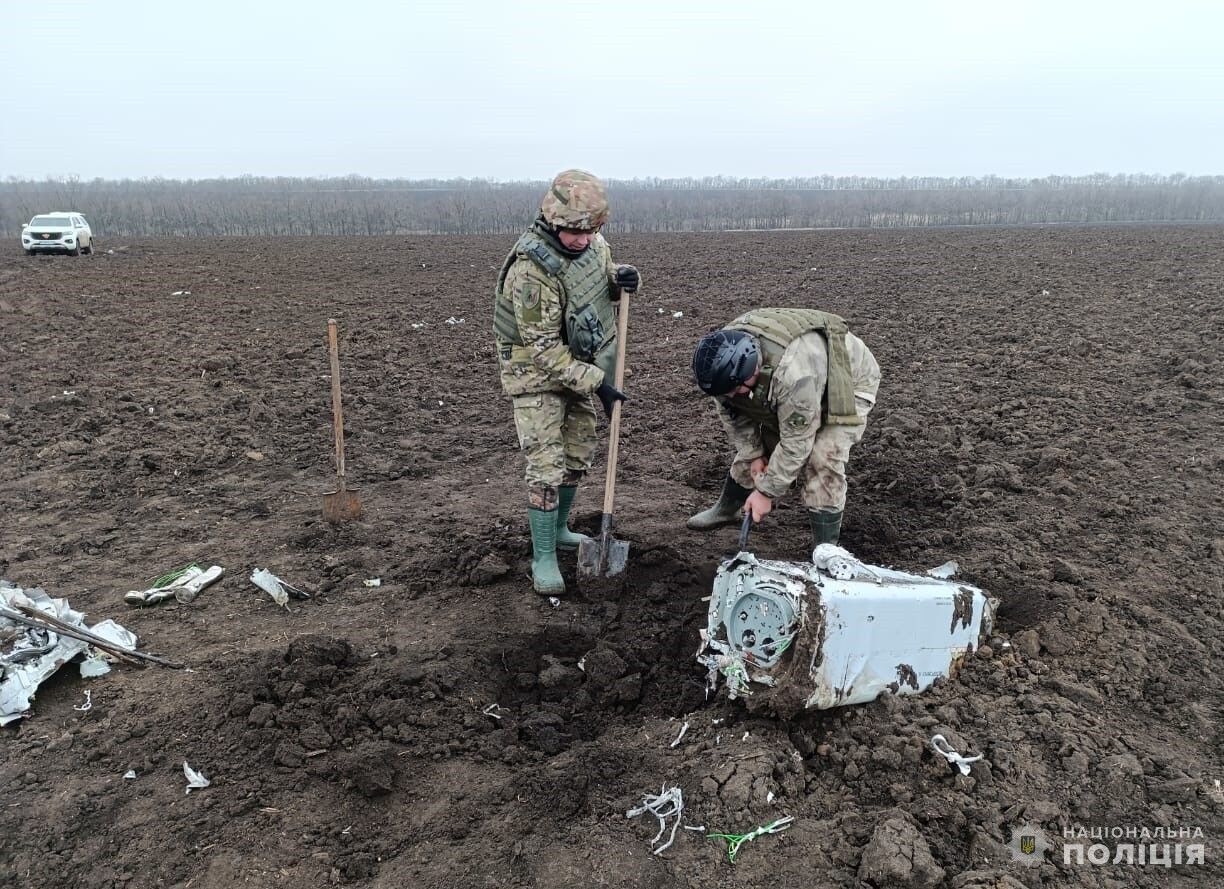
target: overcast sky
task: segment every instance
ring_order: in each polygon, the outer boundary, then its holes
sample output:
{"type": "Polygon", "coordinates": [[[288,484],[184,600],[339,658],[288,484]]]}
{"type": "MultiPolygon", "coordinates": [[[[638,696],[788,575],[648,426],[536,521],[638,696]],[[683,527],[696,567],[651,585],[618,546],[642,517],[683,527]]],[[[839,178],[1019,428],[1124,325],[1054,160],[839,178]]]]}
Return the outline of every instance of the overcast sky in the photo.
{"type": "Polygon", "coordinates": [[[603,176],[1016,175],[1080,174],[1094,172],[1224,174],[1224,4],[1213,0],[1010,1],[734,0],[610,0],[604,3],[257,0],[205,0],[197,3],[133,0],[0,0],[0,177],[196,178],[240,175],[547,178],[563,167],[583,166],[603,176]]]}

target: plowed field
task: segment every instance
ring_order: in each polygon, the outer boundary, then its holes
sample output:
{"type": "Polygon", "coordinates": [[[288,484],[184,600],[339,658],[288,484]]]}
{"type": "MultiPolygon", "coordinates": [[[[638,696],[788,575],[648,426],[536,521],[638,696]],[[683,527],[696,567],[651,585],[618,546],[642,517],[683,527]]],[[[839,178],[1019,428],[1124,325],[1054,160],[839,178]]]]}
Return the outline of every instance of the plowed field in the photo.
{"type": "MultiPolygon", "coordinates": [[[[93,257],[24,257],[14,244],[0,259],[0,577],[67,598],[94,621],[113,616],[187,671],[124,666],[91,681],[66,668],[42,687],[29,718],[0,731],[0,885],[19,887],[672,887],[1099,887],[1224,885],[1222,528],[1224,228],[1123,228],[809,232],[611,237],[618,260],[637,264],[646,283],[633,309],[617,507],[618,535],[633,543],[625,582],[580,586],[563,556],[570,592],[557,607],[532,593],[521,459],[492,360],[490,291],[509,238],[100,241],[93,257]],[[809,305],[842,314],[876,354],[884,373],[879,404],[853,460],[843,543],[864,560],[920,572],[947,561],[1002,602],[994,637],[951,678],[925,694],[780,721],[704,693],[704,670],[693,661],[715,566],[734,544],[735,528],[706,536],[684,530],[684,519],[715,497],[730,455],[687,370],[693,342],[704,332],[757,305],[809,305]],[[326,318],[340,320],[349,473],[367,511],[363,521],[334,529],[320,520],[321,495],[334,487],[326,318]],[[1207,848],[1205,864],[1126,864],[1120,844],[1172,842],[1108,834],[1108,863],[1063,863],[1077,830],[1187,831],[1207,848]],[[732,866],[724,842],[684,829],[663,855],[650,854],[657,822],[624,813],[664,784],[684,789],[684,824],[736,834],[791,814],[791,830],[745,843],[732,866]],[[187,562],[224,565],[226,576],[191,603],[129,609],[122,595],[187,562]],[[282,610],[247,579],[260,566],[315,594],[282,610]],[[1017,863],[1006,843],[1026,823],[1049,839],[1041,864],[1017,863]],[[964,777],[929,748],[934,733],[983,759],[964,777]],[[184,795],[183,760],[210,778],[212,787],[184,795]]],[[[807,521],[793,493],[752,537],[759,555],[800,560],[809,551],[807,521]]],[[[602,463],[574,509],[580,529],[594,530],[601,503],[602,463]]]]}

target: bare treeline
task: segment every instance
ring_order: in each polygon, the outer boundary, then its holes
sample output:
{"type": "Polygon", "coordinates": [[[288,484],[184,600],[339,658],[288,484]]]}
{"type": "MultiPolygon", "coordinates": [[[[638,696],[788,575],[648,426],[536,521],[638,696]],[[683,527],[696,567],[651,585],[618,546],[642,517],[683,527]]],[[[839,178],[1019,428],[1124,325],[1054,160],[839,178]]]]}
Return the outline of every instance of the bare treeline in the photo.
{"type": "MultiPolygon", "coordinates": [[[[916,178],[821,177],[782,179],[706,178],[610,180],[613,231],[660,232],[831,227],[903,227],[952,225],[1079,224],[1134,222],[1224,222],[1224,176],[1096,175],[1032,179],[988,177],[916,178]]],[[[497,182],[479,179],[435,180],[373,179],[355,176],[332,178],[244,177],[202,180],[82,180],[75,178],[0,181],[0,222],[13,229],[36,213],[72,209],[86,214],[99,237],[152,236],[251,236],[517,233],[535,213],[546,182],[497,182]]]]}

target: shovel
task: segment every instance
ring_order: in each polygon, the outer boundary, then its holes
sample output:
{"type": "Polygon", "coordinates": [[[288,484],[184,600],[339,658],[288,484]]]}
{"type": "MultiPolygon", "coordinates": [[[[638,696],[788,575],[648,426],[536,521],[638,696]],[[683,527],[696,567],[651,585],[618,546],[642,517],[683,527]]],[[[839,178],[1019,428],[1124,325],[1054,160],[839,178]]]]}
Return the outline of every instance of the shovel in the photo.
{"type": "MultiPolygon", "coordinates": [[[[604,502],[599,537],[584,539],[578,549],[578,570],[581,575],[594,577],[618,575],[624,571],[628,559],[629,543],[612,537],[616,470],[618,457],[620,424],[622,402],[618,400],[614,404],[611,413],[604,502]]],[[[614,382],[614,386],[622,392],[624,372],[629,302],[629,292],[624,292],[621,297],[618,313],[618,338],[614,382]]]]}
{"type": "Polygon", "coordinates": [[[338,490],[323,495],[323,517],[329,523],[338,524],[360,518],[362,513],[361,503],[356,493],[346,489],[343,423],[339,359],[338,354],[337,323],[335,319],[328,319],[328,338],[331,372],[331,384],[338,490]]]}

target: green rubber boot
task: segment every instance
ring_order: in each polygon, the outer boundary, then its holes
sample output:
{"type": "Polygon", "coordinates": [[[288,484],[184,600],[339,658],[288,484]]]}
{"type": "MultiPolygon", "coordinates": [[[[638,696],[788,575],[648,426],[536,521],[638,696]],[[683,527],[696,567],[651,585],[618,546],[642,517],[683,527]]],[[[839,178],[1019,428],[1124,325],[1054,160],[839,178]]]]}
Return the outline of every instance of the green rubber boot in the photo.
{"type": "Polygon", "coordinates": [[[810,510],[808,511],[813,537],[813,545],[817,546],[823,543],[837,544],[839,540],[843,511],[810,510]]]}
{"type": "Polygon", "coordinates": [[[558,488],[559,505],[556,515],[556,549],[561,550],[575,550],[585,541],[591,539],[587,536],[573,531],[568,527],[569,513],[577,492],[577,485],[563,485],[558,488]]]}
{"type": "Polygon", "coordinates": [[[557,510],[541,510],[529,506],[529,517],[533,549],[532,568],[533,585],[536,592],[548,596],[564,594],[565,586],[556,560],[557,510]]]}
{"type": "Polygon", "coordinates": [[[685,525],[692,530],[707,531],[723,526],[740,523],[742,517],[740,512],[752,489],[741,487],[729,474],[725,479],[723,488],[717,501],[713,506],[689,518],[685,525]]]}

